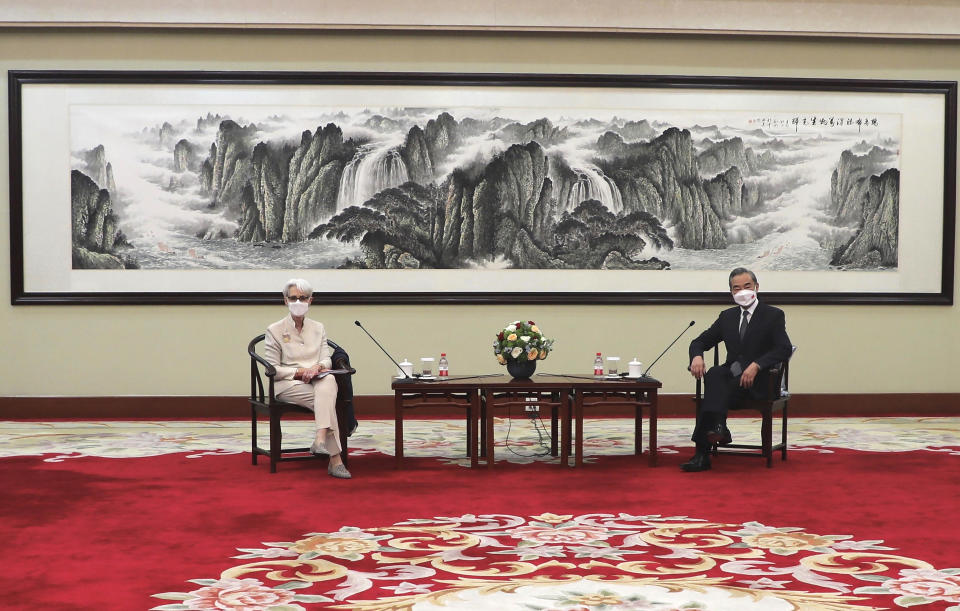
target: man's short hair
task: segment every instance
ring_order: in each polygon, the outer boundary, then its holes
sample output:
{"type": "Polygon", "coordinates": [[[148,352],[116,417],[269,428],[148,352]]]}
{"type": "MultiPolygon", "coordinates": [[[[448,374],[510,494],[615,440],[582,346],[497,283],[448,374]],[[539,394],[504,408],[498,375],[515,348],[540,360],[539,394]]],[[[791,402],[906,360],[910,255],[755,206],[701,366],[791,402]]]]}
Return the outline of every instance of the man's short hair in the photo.
{"type": "Polygon", "coordinates": [[[732,288],[732,279],[737,276],[744,274],[749,274],[751,277],[754,284],[758,284],[757,278],[753,271],[743,267],[738,267],[731,271],[728,280],[728,286],[732,288]]]}

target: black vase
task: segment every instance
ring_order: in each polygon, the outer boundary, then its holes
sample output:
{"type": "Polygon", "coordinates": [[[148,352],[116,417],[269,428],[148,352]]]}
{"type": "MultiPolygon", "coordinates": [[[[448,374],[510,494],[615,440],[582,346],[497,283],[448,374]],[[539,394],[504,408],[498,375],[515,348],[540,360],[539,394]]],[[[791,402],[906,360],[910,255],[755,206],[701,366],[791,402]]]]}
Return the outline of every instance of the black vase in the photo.
{"type": "Polygon", "coordinates": [[[508,373],[514,378],[526,379],[531,377],[535,372],[537,361],[535,360],[528,360],[520,361],[509,359],[506,365],[508,373]]]}

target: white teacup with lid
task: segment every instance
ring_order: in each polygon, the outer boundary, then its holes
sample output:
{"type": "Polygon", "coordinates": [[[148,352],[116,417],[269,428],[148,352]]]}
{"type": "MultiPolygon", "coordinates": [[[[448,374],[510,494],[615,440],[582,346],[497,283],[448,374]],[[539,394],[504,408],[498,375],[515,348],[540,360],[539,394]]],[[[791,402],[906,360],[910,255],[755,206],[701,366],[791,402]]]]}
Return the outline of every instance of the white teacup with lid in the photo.
{"type": "Polygon", "coordinates": [[[635,358],[628,363],[628,377],[633,378],[638,378],[642,376],[642,363],[635,358]]]}
{"type": "Polygon", "coordinates": [[[398,378],[413,377],[413,364],[405,358],[399,365],[401,369],[398,373],[398,378]]]}

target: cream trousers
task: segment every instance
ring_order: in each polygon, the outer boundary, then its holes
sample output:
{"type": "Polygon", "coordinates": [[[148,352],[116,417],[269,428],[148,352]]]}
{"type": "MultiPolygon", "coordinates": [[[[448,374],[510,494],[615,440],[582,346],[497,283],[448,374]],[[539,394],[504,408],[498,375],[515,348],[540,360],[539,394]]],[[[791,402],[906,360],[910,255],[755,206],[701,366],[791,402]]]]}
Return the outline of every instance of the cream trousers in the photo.
{"type": "Polygon", "coordinates": [[[327,451],[331,456],[338,455],[341,451],[339,440],[339,429],[335,405],[338,391],[337,384],[334,375],[328,375],[323,378],[306,383],[297,384],[283,391],[277,395],[278,399],[308,408],[314,412],[316,429],[318,433],[325,430],[324,444],[327,451]]]}

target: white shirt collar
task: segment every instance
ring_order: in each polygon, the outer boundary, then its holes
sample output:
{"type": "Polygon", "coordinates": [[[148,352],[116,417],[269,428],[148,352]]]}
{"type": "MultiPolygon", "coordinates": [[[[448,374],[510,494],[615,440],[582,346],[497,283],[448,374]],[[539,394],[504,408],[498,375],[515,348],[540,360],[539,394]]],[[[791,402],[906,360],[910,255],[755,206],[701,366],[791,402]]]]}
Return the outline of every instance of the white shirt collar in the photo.
{"type": "MultiPolygon", "coordinates": [[[[758,296],[754,301],[746,310],[748,313],[748,321],[752,319],[753,314],[757,307],[759,302],[758,296]]],[[[743,308],[740,309],[743,311],[743,308]]]]}

